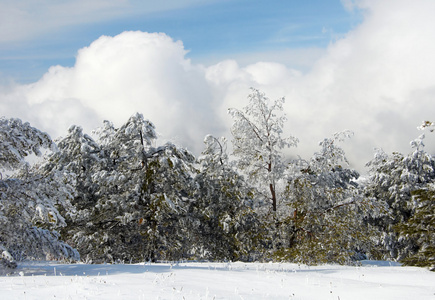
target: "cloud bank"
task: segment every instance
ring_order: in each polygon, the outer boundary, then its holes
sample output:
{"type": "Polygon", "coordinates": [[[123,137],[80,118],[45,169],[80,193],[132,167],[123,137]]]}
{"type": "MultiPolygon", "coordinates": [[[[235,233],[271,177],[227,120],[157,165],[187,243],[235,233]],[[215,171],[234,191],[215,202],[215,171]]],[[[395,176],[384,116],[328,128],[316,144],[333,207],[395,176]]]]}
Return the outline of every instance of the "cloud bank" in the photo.
{"type": "MultiPolygon", "coordinates": [[[[38,82],[25,85],[5,85],[0,88],[0,109],[6,117],[19,117],[50,133],[54,137],[65,134],[70,124],[82,125],[88,131],[100,125],[105,118],[119,125],[135,112],[141,112],[156,125],[163,138],[176,142],[198,153],[202,150],[202,140],[205,134],[228,135],[231,122],[227,114],[228,107],[243,107],[251,86],[266,92],[269,98],[286,97],[285,109],[288,117],[286,133],[298,137],[302,142],[291,154],[308,158],[318,149],[317,142],[335,132],[347,129],[355,132],[354,138],[344,146],[351,161],[359,170],[372,156],[373,148],[378,147],[388,151],[410,152],[409,141],[420,134],[416,129],[422,120],[435,120],[435,20],[431,12],[435,11],[435,2],[431,0],[408,1],[404,0],[364,1],[345,2],[348,8],[364,10],[364,22],[342,38],[331,43],[326,51],[309,70],[299,71],[277,62],[259,62],[242,67],[236,60],[226,60],[210,66],[196,65],[186,58],[186,52],[181,41],[175,41],[163,33],[125,32],[113,37],[102,36],[87,47],[79,50],[73,67],[52,66],[38,82]]],[[[429,150],[435,153],[435,136],[428,135],[427,144],[429,150]]]]}

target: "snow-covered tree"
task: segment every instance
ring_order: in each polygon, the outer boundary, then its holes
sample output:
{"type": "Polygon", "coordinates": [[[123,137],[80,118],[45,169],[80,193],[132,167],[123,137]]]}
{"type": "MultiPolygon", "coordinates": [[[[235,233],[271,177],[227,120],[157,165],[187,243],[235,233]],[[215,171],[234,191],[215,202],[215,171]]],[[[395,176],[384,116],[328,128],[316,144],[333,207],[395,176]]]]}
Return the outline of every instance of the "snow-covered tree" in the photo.
{"type": "Polygon", "coordinates": [[[332,138],[327,138],[320,142],[321,150],[313,155],[309,162],[301,159],[294,164],[294,169],[289,179],[287,189],[287,216],[283,218],[283,223],[280,227],[281,233],[281,248],[275,253],[277,257],[310,264],[327,262],[348,263],[357,258],[360,253],[370,250],[371,235],[375,234],[375,230],[369,226],[365,220],[366,215],[378,213],[382,208],[363,196],[355,180],[359,177],[359,173],[352,169],[346,168],[347,162],[344,151],[338,144],[351,136],[352,132],[347,131],[335,134],[332,138]]]}
{"type": "Polygon", "coordinates": [[[430,267],[432,271],[435,271],[435,183],[430,183],[426,188],[413,191],[412,195],[415,208],[411,217],[404,223],[397,224],[395,228],[399,232],[400,239],[410,241],[415,247],[412,252],[405,258],[401,261],[406,265],[411,265],[423,267],[430,267]]]}
{"type": "MultiPolygon", "coordinates": [[[[414,178],[414,182],[419,180],[419,184],[415,184],[415,188],[412,188],[410,193],[412,198],[408,203],[408,208],[412,215],[404,222],[399,222],[394,227],[394,231],[399,235],[398,242],[402,245],[407,245],[406,250],[408,250],[401,260],[406,265],[410,265],[430,267],[432,271],[435,271],[435,175],[435,162],[434,158],[423,151],[424,146],[423,142],[424,134],[418,139],[410,143],[416,150],[415,157],[418,158],[423,168],[419,171],[420,177],[414,178]]],[[[426,121],[417,129],[424,130],[428,129],[432,133],[435,129],[435,123],[430,121],[426,121]]],[[[407,174],[404,178],[409,177],[407,174]]]]}
{"type": "Polygon", "coordinates": [[[77,247],[85,259],[93,262],[122,260],[133,261],[148,259],[168,259],[182,257],[186,239],[181,231],[186,227],[180,226],[183,214],[187,209],[191,178],[190,169],[194,159],[189,152],[170,143],[156,148],[153,144],[156,138],[154,125],[143,118],[142,114],[135,114],[121,127],[115,128],[112,123],[106,121],[103,127],[95,131],[96,140],[84,133],[80,127],[72,126],[68,135],[58,143],[59,151],[53,154],[43,167],[50,171],[55,170],[74,173],[77,177],[76,189],[78,194],[72,202],[76,211],[68,217],[68,226],[62,233],[73,246],[77,247]]]}
{"type": "Polygon", "coordinates": [[[228,110],[234,121],[231,130],[233,137],[233,154],[238,158],[237,165],[248,177],[249,181],[256,185],[259,191],[271,205],[272,211],[276,212],[279,200],[278,197],[277,184],[283,177],[285,166],[282,149],[289,147],[296,146],[299,141],[293,137],[282,137],[282,130],[286,120],[285,116],[281,113],[283,109],[284,97],[271,102],[265,95],[256,89],[252,89],[252,93],[248,96],[249,100],[249,104],[242,110],[232,108],[228,110]]]}
{"type": "Polygon", "coordinates": [[[153,150],[150,162],[146,172],[146,180],[143,186],[144,191],[142,198],[147,207],[142,216],[144,221],[143,225],[152,243],[147,245],[149,256],[153,259],[165,259],[172,260],[190,257],[190,248],[191,244],[189,223],[191,223],[189,214],[192,198],[193,183],[192,181],[194,157],[189,151],[169,143],[163,146],[153,150]]]}
{"type": "Polygon", "coordinates": [[[370,197],[374,197],[379,200],[387,202],[391,212],[390,214],[370,220],[371,223],[379,227],[384,233],[384,235],[380,242],[385,251],[382,258],[402,260],[415,251],[417,245],[411,240],[399,238],[398,233],[393,229],[397,224],[406,223],[413,214],[416,208],[416,202],[412,200],[412,193],[418,190],[425,189],[429,183],[433,182],[435,178],[435,161],[433,157],[424,150],[424,134],[411,142],[411,146],[415,150],[406,156],[400,153],[387,154],[381,150],[377,150],[374,159],[367,164],[369,168],[369,182],[366,188],[366,194],[370,197]]]}
{"type": "Polygon", "coordinates": [[[225,137],[218,139],[208,134],[204,140],[205,148],[199,160],[199,171],[195,178],[196,187],[194,195],[195,199],[192,212],[195,218],[193,227],[199,239],[196,248],[202,252],[201,258],[212,259],[249,260],[258,243],[261,232],[258,219],[253,209],[253,191],[244,180],[242,176],[237,173],[230,162],[226,151],[227,146],[225,137]]]}
{"type": "Polygon", "coordinates": [[[25,158],[30,155],[40,156],[43,148],[55,150],[56,146],[47,134],[18,119],[10,119],[0,118],[0,168],[4,171],[15,171],[14,175],[1,176],[0,183],[0,247],[3,252],[3,258],[7,259],[38,258],[67,258],[78,259],[78,252],[59,240],[59,235],[55,230],[66,225],[64,218],[59,211],[68,210],[69,202],[72,198],[74,191],[70,184],[74,179],[67,174],[57,173],[47,174],[34,172],[25,158]]]}

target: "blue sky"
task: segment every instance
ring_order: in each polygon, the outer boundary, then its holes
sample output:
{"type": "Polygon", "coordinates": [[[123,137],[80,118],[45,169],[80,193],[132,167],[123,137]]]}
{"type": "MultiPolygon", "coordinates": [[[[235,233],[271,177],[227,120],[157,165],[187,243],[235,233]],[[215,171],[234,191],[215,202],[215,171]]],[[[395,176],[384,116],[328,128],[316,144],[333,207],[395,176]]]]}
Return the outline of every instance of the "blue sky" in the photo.
{"type": "MultiPolygon", "coordinates": [[[[412,150],[408,143],[422,133],[416,129],[424,120],[435,120],[435,17],[435,1],[431,0],[280,0],[257,1],[241,0],[21,0],[0,0],[0,116],[18,117],[47,132],[54,138],[65,135],[70,125],[77,124],[89,133],[107,119],[119,126],[136,112],[142,113],[155,124],[163,142],[168,140],[190,149],[197,155],[202,151],[204,135],[224,136],[231,140],[231,119],[227,113],[228,108],[245,106],[251,87],[259,89],[272,99],[285,96],[284,110],[288,119],[284,133],[300,139],[297,149],[290,150],[290,155],[308,158],[318,150],[318,142],[338,131],[351,130],[356,135],[343,145],[350,161],[361,170],[373,156],[373,148],[382,148],[388,153],[395,151],[406,153],[412,150]]],[[[431,153],[435,153],[435,134],[427,134],[426,145],[431,153]]]]}
{"type": "MultiPolygon", "coordinates": [[[[8,77],[18,82],[24,83],[36,81],[53,65],[73,66],[77,50],[88,45],[102,35],[114,36],[124,31],[135,30],[150,32],[164,32],[174,39],[183,41],[185,49],[189,51],[188,57],[195,62],[207,64],[249,53],[271,52],[288,49],[318,48],[323,49],[333,40],[347,32],[361,21],[360,15],[355,11],[346,10],[339,0],[312,0],[308,1],[290,0],[270,0],[266,1],[238,0],[198,1],[177,5],[168,0],[166,6],[147,9],[147,1],[126,2],[107,8],[109,15],[92,17],[95,11],[91,9],[80,12],[81,16],[76,17],[76,21],[62,22],[63,14],[73,17],[77,13],[54,11],[39,17],[40,10],[48,10],[55,1],[41,1],[42,7],[33,8],[32,1],[18,1],[29,5],[15,5],[14,9],[22,9],[34,23],[30,22],[24,30],[31,31],[30,35],[18,35],[16,39],[10,38],[0,42],[0,71],[3,77],[8,77]],[[51,26],[37,30],[38,22],[45,22],[49,19],[51,26]]],[[[14,27],[18,27],[12,19],[10,24],[3,24],[0,28],[5,31],[14,31],[14,27]]],[[[274,59],[266,55],[264,59],[274,59]]]]}

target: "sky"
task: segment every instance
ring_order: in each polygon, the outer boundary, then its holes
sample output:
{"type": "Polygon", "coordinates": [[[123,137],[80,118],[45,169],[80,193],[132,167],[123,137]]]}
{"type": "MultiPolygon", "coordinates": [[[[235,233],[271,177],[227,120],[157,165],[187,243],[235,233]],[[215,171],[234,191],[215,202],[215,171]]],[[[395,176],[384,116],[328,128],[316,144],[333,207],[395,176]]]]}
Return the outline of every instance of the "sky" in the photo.
{"type": "MultiPolygon", "coordinates": [[[[300,156],[307,159],[319,150],[318,142],[336,132],[350,130],[354,132],[354,137],[343,145],[351,165],[363,173],[365,164],[372,158],[376,147],[390,153],[395,151],[406,153],[412,151],[408,143],[423,133],[416,129],[425,120],[435,120],[435,17],[435,0],[312,0],[308,1],[286,0],[188,0],[182,1],[90,0],[0,0],[0,116],[18,117],[47,132],[54,138],[65,136],[70,125],[80,125],[89,133],[107,119],[119,126],[138,111],[155,124],[163,142],[169,140],[187,148],[197,155],[202,151],[204,135],[226,136],[231,141],[230,129],[232,121],[227,112],[229,107],[245,107],[251,87],[261,90],[272,100],[282,97],[286,99],[284,110],[288,119],[284,133],[300,139],[298,147],[287,152],[291,157],[300,156]]],[[[435,154],[435,134],[427,133],[425,141],[428,152],[435,154]]]]}

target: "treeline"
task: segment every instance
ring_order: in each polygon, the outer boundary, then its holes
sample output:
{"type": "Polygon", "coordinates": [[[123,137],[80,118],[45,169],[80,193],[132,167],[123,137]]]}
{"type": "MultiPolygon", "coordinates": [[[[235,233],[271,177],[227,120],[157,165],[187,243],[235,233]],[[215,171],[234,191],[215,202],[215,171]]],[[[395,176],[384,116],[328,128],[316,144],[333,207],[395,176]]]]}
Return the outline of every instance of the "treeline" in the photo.
{"type": "MultiPolygon", "coordinates": [[[[13,175],[3,175],[0,180],[0,248],[2,252],[1,265],[11,269],[21,259],[48,259],[81,260],[90,263],[113,262],[129,262],[188,259],[197,260],[240,260],[245,261],[268,260],[297,262],[310,264],[325,263],[352,263],[365,258],[397,260],[411,265],[435,267],[435,159],[423,149],[424,134],[411,143],[412,150],[407,156],[399,153],[387,154],[379,150],[368,164],[369,177],[358,181],[359,173],[349,167],[340,143],[351,136],[352,132],[337,133],[321,142],[319,150],[309,159],[286,160],[283,154],[285,148],[297,146],[297,138],[282,136],[285,117],[282,113],[283,98],[273,101],[254,89],[244,110],[229,109],[234,121],[232,128],[232,152],[228,154],[226,138],[207,136],[204,141],[204,150],[197,159],[185,149],[170,143],[157,147],[155,127],[138,112],[119,128],[107,121],[90,135],[77,126],[71,126],[66,136],[55,143],[48,135],[18,119],[0,119],[0,165],[3,170],[14,171],[13,175]],[[30,166],[24,158],[30,154],[40,155],[43,148],[50,150],[37,165],[30,166]]],[[[426,122],[422,127],[433,131],[434,123],[426,122]]]]}

